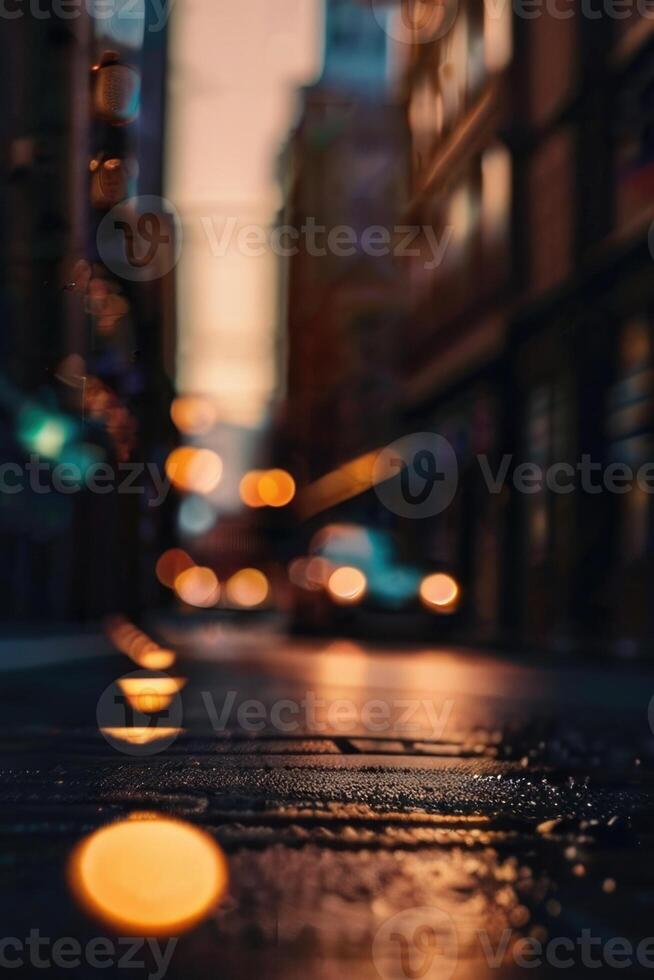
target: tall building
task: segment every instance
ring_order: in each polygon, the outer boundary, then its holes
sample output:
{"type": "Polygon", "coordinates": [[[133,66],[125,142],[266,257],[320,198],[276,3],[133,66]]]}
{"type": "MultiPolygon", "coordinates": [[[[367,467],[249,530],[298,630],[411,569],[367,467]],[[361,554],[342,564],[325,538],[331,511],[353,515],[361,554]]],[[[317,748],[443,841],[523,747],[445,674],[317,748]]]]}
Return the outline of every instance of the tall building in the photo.
{"type": "Polygon", "coordinates": [[[282,279],[287,283],[288,357],[288,433],[294,454],[293,467],[302,482],[311,481],[357,452],[362,444],[383,439],[394,427],[397,323],[403,312],[404,294],[398,283],[398,270],[392,247],[373,247],[368,240],[371,228],[381,228],[391,235],[407,194],[408,152],[406,124],[402,105],[388,90],[388,38],[368,5],[351,0],[335,0],[327,5],[325,64],[320,81],[302,91],[300,116],[284,154],[285,205],[279,224],[295,229],[299,240],[282,279]]]}
{"type": "Polygon", "coordinates": [[[490,494],[481,479],[476,455],[488,454],[495,472],[502,452],[542,467],[575,466],[586,457],[598,468],[627,463],[636,468],[651,458],[652,259],[648,246],[652,152],[647,94],[651,89],[652,22],[634,11],[625,19],[586,17],[576,9],[564,17],[544,8],[527,20],[504,8],[469,1],[461,6],[449,32],[414,48],[406,84],[414,157],[414,214],[451,226],[452,238],[443,265],[430,277],[417,262],[413,276],[415,321],[405,365],[406,428],[433,428],[447,436],[457,450],[462,477],[455,504],[423,529],[422,546],[430,556],[448,562],[460,575],[467,598],[465,627],[468,638],[511,639],[522,646],[610,648],[625,652],[646,646],[654,625],[646,594],[652,559],[652,499],[638,484],[626,493],[558,492],[546,486],[528,494],[517,492],[509,480],[501,493],[490,494]]]}
{"type": "MultiPolygon", "coordinates": [[[[462,639],[548,648],[609,649],[627,654],[651,645],[654,621],[648,594],[654,547],[652,497],[643,480],[616,492],[587,490],[580,474],[585,459],[601,472],[637,471],[652,459],[653,335],[652,226],[652,21],[634,8],[622,19],[540,7],[535,16],[523,17],[512,5],[463,0],[434,20],[409,29],[402,111],[394,108],[398,134],[405,118],[410,131],[406,201],[394,220],[421,230],[417,249],[386,292],[375,282],[370,291],[387,311],[398,301],[402,312],[395,324],[379,332],[379,351],[390,350],[394,385],[390,424],[356,425],[365,392],[381,376],[375,357],[361,358],[355,380],[342,369],[366,332],[334,315],[333,304],[351,278],[326,274],[331,262],[297,258],[290,268],[290,425],[308,481],[385,444],[388,436],[433,431],[446,437],[457,454],[459,489],[446,511],[421,521],[380,513],[371,489],[322,513],[323,521],[357,516],[389,523],[417,565],[450,570],[460,582],[463,601],[456,629],[462,639]],[[519,492],[512,477],[523,461],[559,475],[571,468],[576,480],[573,493],[545,484],[528,493],[519,492]],[[510,462],[495,492],[488,489],[486,475],[497,473],[507,453],[510,462]],[[428,228],[443,246],[435,263],[428,228]]],[[[304,114],[293,140],[295,218],[317,210],[321,191],[336,174],[344,181],[324,197],[334,209],[358,183],[356,167],[340,166],[349,139],[357,140],[358,121],[341,147],[333,133],[348,133],[339,104],[324,85],[306,94],[304,114]]],[[[401,141],[389,141],[398,152],[381,170],[400,175],[401,141]]]]}
{"type": "Polygon", "coordinates": [[[0,607],[5,618],[21,621],[90,619],[144,601],[142,564],[166,514],[149,507],[152,489],[141,480],[142,496],[120,492],[122,466],[146,461],[162,467],[165,456],[166,371],[172,369],[173,331],[170,277],[124,277],[101,246],[98,232],[105,216],[132,194],[160,194],[163,71],[165,62],[165,32],[147,30],[153,10],[136,19],[117,9],[112,18],[93,18],[82,4],[73,16],[62,16],[59,4],[46,5],[7,21],[0,45],[8,108],[1,125],[3,235],[0,280],[3,362],[0,378],[0,432],[4,461],[19,468],[20,488],[3,485],[0,494],[0,532],[6,557],[0,572],[0,607]],[[92,492],[82,478],[99,462],[113,468],[114,478],[110,492],[92,492]],[[70,483],[53,483],[57,466],[68,465],[70,483]],[[35,481],[29,465],[44,468],[35,481]]]}
{"type": "MultiPolygon", "coordinates": [[[[4,24],[0,46],[6,105],[0,130],[2,169],[2,261],[0,265],[0,294],[2,345],[0,428],[3,461],[24,466],[29,457],[20,441],[21,412],[30,399],[40,400],[45,391],[50,405],[57,406],[60,393],[51,370],[83,329],[84,314],[65,287],[87,233],[85,195],[90,119],[85,91],[91,59],[91,26],[87,14],[65,22],[46,7],[38,20],[28,11],[4,24]]],[[[27,619],[62,615],[67,603],[66,586],[74,561],[70,544],[74,517],[72,500],[53,493],[36,496],[29,488],[16,493],[3,485],[0,501],[0,530],[5,558],[0,573],[0,607],[5,618],[27,619]]]]}
{"type": "Polygon", "coordinates": [[[412,47],[406,79],[407,110],[412,134],[412,199],[407,219],[419,227],[432,227],[443,246],[440,262],[433,267],[425,240],[423,249],[409,261],[411,316],[406,338],[403,377],[405,431],[435,431],[446,437],[457,453],[460,477],[458,491],[447,511],[430,520],[405,522],[404,532],[412,541],[412,551],[430,566],[447,568],[463,584],[464,614],[470,635],[480,640],[498,635],[504,592],[502,553],[507,529],[504,497],[486,493],[476,460],[477,453],[488,454],[493,464],[506,440],[506,373],[504,355],[519,274],[514,222],[517,191],[514,124],[518,66],[514,57],[514,28],[510,3],[496,7],[471,0],[459,4],[451,24],[431,39],[428,32],[412,47]]]}
{"type": "MultiPolygon", "coordinates": [[[[521,303],[512,320],[513,365],[520,422],[518,444],[539,455],[546,465],[590,459],[603,473],[626,464],[636,470],[652,459],[652,256],[647,244],[651,217],[652,144],[648,95],[652,90],[653,22],[633,8],[626,19],[573,17],[564,22],[545,17],[523,29],[531,56],[524,66],[526,147],[521,160],[524,201],[522,216],[526,257],[521,303]],[[553,74],[550,68],[554,56],[566,69],[553,74]]],[[[654,624],[647,596],[652,560],[652,497],[636,480],[630,490],[560,494],[547,491],[515,503],[523,532],[514,548],[519,632],[537,642],[602,646],[626,653],[650,645],[654,624]]]]}

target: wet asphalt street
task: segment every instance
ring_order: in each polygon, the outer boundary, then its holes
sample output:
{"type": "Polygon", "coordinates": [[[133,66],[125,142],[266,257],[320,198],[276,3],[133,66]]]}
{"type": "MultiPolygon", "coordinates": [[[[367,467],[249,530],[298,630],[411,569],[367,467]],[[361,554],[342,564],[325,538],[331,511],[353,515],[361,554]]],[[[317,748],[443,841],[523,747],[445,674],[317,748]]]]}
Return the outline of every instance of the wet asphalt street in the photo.
{"type": "MultiPolygon", "coordinates": [[[[156,638],[179,654],[172,673],[187,684],[156,722],[180,731],[143,746],[99,733],[117,723],[97,710],[102,693],[136,665],[99,643],[94,657],[3,672],[0,729],[1,936],[26,938],[34,928],[47,937],[118,937],[79,908],[66,882],[69,852],[86,834],[120,817],[143,811],[171,814],[203,827],[221,844],[229,859],[229,891],[216,911],[177,941],[165,974],[172,978],[411,978],[474,980],[629,970],[629,975],[654,975],[654,836],[654,745],[647,709],[654,692],[654,671],[629,664],[554,663],[447,649],[376,649],[344,641],[301,641],[264,628],[246,630],[209,622],[203,625],[159,624],[156,638]]],[[[138,970],[127,966],[50,968],[57,977],[155,976],[157,968],[148,952],[138,970]]],[[[47,976],[48,969],[26,962],[12,975],[47,976]]]]}

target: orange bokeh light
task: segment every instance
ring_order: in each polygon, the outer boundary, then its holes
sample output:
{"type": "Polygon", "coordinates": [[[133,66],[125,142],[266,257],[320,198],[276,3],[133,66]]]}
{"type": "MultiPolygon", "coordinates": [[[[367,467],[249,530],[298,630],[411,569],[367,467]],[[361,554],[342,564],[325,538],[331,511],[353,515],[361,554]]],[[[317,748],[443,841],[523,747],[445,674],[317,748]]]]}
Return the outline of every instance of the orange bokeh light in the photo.
{"type": "Polygon", "coordinates": [[[143,714],[153,714],[166,710],[170,704],[174,696],[181,691],[186,682],[185,678],[163,676],[165,677],[132,677],[120,678],[117,683],[130,705],[137,711],[143,714]]]}
{"type": "Polygon", "coordinates": [[[211,568],[197,566],[184,571],[175,579],[175,590],[180,599],[189,605],[201,608],[207,608],[216,604],[220,597],[220,585],[217,577],[211,568]]]}
{"type": "Polygon", "coordinates": [[[149,744],[162,739],[170,739],[176,737],[184,731],[180,728],[164,727],[149,728],[151,727],[104,727],[99,730],[105,736],[126,742],[133,745],[142,745],[149,744]]]}
{"type": "Polygon", "coordinates": [[[182,821],[152,814],[135,814],[130,818],[101,828],[83,840],[74,851],[69,862],[69,882],[76,899],[92,915],[118,931],[149,936],[164,936],[188,930],[204,918],[225,895],[228,883],[228,868],[225,856],[213,838],[195,826],[182,821]]]}
{"type": "Polygon", "coordinates": [[[334,602],[343,605],[355,604],[361,601],[365,594],[367,587],[367,580],[365,575],[357,568],[350,566],[342,566],[334,571],[330,576],[327,583],[327,589],[334,602]]]}
{"type": "Polygon", "coordinates": [[[174,588],[176,578],[184,571],[194,566],[194,562],[186,552],[180,549],[170,549],[163,554],[159,559],[156,566],[156,574],[161,584],[169,588],[174,588]]]}
{"type": "Polygon", "coordinates": [[[222,477],[223,467],[222,460],[213,450],[188,447],[178,447],[168,456],[165,466],[166,474],[175,487],[184,492],[202,494],[209,494],[216,488],[222,477]]]}
{"type": "Polygon", "coordinates": [[[229,602],[237,606],[245,608],[253,608],[264,603],[269,595],[269,584],[265,575],[259,570],[252,568],[245,568],[235,573],[228,581],[226,587],[226,593],[229,602]]]}
{"type": "Polygon", "coordinates": [[[156,648],[144,652],[139,655],[137,659],[139,666],[146,670],[166,670],[172,666],[176,660],[176,654],[171,650],[156,648]]]}
{"type": "MultiPolygon", "coordinates": [[[[149,670],[166,670],[176,661],[176,655],[173,650],[164,649],[135,625],[122,616],[114,616],[106,624],[106,632],[110,639],[117,648],[128,656],[144,669],[149,670]]],[[[172,563],[173,569],[179,565],[179,558],[174,556],[165,560],[172,563]]],[[[166,561],[162,567],[162,576],[166,578],[166,561]]]]}
{"type": "Polygon", "coordinates": [[[258,470],[254,470],[244,475],[240,482],[239,491],[241,499],[246,506],[253,508],[259,508],[265,505],[259,494],[258,485],[260,480],[264,473],[258,470]]]}
{"type": "Polygon", "coordinates": [[[207,398],[200,396],[180,396],[172,402],[170,412],[172,420],[179,431],[187,435],[199,435],[208,432],[216,422],[217,414],[215,405],[207,398]]]}
{"type": "Polygon", "coordinates": [[[284,507],[292,501],[295,495],[296,486],[294,480],[290,474],[280,469],[274,469],[265,472],[259,478],[257,484],[258,495],[265,505],[276,508],[284,507]]]}
{"type": "Polygon", "coordinates": [[[460,596],[460,590],[456,581],[450,576],[444,573],[435,573],[424,578],[421,583],[419,593],[421,601],[429,609],[443,613],[451,613],[457,608],[460,596]]]}

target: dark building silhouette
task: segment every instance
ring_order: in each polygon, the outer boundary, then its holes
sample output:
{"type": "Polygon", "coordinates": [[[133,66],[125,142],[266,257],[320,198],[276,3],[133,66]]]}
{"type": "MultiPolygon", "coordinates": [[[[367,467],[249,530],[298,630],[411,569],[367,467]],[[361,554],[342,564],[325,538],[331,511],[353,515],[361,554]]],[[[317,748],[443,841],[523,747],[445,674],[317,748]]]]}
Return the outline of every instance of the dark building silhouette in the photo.
{"type": "Polygon", "coordinates": [[[8,476],[0,493],[0,528],[4,557],[0,578],[0,609],[4,618],[20,621],[89,619],[146,600],[144,569],[166,516],[147,509],[147,498],[116,493],[95,494],[83,488],[52,489],[51,471],[59,463],[86,466],[100,460],[118,473],[121,465],[149,460],[162,468],[165,457],[168,379],[174,352],[171,276],[148,282],[126,282],[106,268],[95,237],[99,223],[112,206],[131,194],[160,194],[165,53],[165,32],[149,32],[144,21],[115,15],[95,22],[82,3],[74,16],[62,20],[57,7],[40,4],[38,18],[26,7],[4,24],[0,46],[5,103],[0,130],[2,235],[0,285],[2,360],[0,383],[0,434],[3,462],[21,467],[23,488],[16,493],[8,476]],[[50,468],[49,491],[35,490],[24,470],[32,456],[50,468]]]}

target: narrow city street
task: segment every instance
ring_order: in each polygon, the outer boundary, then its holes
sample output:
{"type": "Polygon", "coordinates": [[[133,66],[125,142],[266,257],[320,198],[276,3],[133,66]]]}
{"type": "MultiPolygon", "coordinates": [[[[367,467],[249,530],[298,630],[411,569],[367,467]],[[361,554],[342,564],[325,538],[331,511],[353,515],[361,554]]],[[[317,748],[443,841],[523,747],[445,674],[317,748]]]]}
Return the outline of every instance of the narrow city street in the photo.
{"type": "MultiPolygon", "coordinates": [[[[9,669],[2,674],[0,782],[4,935],[90,938],[113,935],[86,917],[69,885],[69,856],[82,837],[118,818],[146,812],[170,815],[208,830],[227,854],[229,883],[225,897],[205,921],[176,941],[166,976],[183,980],[212,977],[363,978],[520,976],[529,962],[536,976],[556,975],[564,962],[575,977],[621,956],[606,942],[622,936],[634,949],[653,932],[646,884],[654,852],[654,745],[648,719],[654,671],[566,660],[564,664],[446,648],[374,648],[347,641],[288,638],[271,623],[256,626],[169,619],[149,627],[180,656],[173,673],[186,679],[179,709],[171,704],[156,723],[181,729],[174,739],[139,745],[103,738],[102,692],[135,666],[98,640],[96,654],[71,660],[66,638],[46,644],[52,661],[27,670],[9,669]]],[[[651,965],[652,942],[639,959],[629,959],[632,976],[651,965]]],[[[141,975],[158,975],[149,950],[140,951],[141,975]]],[[[108,976],[86,964],[66,972],[72,977],[108,976]]]]}
{"type": "Polygon", "coordinates": [[[654,61],[654,6],[646,0],[191,0],[0,0],[0,326],[0,975],[61,980],[537,980],[619,970],[654,976],[654,61]]]}

